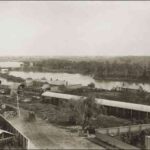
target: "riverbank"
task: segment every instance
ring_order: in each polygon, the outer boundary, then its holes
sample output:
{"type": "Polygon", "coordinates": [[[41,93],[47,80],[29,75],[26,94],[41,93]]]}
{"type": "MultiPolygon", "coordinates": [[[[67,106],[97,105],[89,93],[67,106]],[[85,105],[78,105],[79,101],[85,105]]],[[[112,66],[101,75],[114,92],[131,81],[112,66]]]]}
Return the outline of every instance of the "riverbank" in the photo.
{"type": "Polygon", "coordinates": [[[100,79],[105,80],[122,81],[127,81],[143,83],[144,82],[150,82],[150,74],[149,67],[150,69],[149,62],[146,66],[145,62],[145,58],[140,62],[135,56],[134,58],[130,57],[126,57],[118,58],[116,56],[115,60],[114,58],[94,60],[87,59],[86,61],[84,60],[77,61],[74,59],[71,60],[58,58],[44,60],[38,61],[34,61],[32,65],[33,66],[29,65],[30,63],[31,62],[26,63],[26,65],[22,68],[24,72],[25,71],[52,72],[71,73],[79,73],[79,74],[91,76],[98,80],[100,79]]]}
{"type": "Polygon", "coordinates": [[[23,78],[14,76],[13,75],[5,74],[0,73],[0,77],[5,79],[9,81],[16,82],[20,82],[20,83],[25,81],[23,78]]]}
{"type": "MultiPolygon", "coordinates": [[[[53,78],[55,81],[55,79],[59,79],[68,81],[69,84],[81,84],[85,86],[92,82],[95,84],[95,90],[93,89],[84,89],[84,86],[83,89],[85,90],[74,90],[71,94],[68,90],[68,94],[81,95],[85,95],[86,97],[89,93],[90,94],[98,98],[103,98],[113,100],[129,102],[137,103],[142,104],[150,104],[150,93],[149,95],[150,88],[149,90],[150,85],[148,84],[139,85],[133,84],[132,83],[127,85],[127,83],[125,83],[127,87],[121,91],[117,91],[113,90],[112,92],[113,87],[117,87],[115,86],[121,87],[123,83],[115,82],[97,82],[90,77],[77,74],[69,75],[71,74],[53,73],[36,73],[32,72],[28,73],[24,72],[12,72],[12,74],[11,75],[7,75],[1,74],[0,75],[4,75],[2,77],[6,79],[10,79],[12,81],[20,82],[24,82],[25,80],[25,78],[32,77],[36,77],[40,79],[44,77],[48,80],[48,79],[53,78]],[[144,91],[143,92],[139,92],[138,90],[141,85],[144,91]],[[137,89],[133,90],[132,90],[132,87],[137,89]],[[110,87],[109,88],[109,89],[106,88],[110,87]]],[[[36,88],[42,88],[40,87],[35,86],[30,88],[25,89],[24,92],[28,95],[31,91],[35,91],[36,88]]],[[[34,92],[35,96],[37,93],[38,95],[40,94],[39,90],[38,92],[34,92]]]]}
{"type": "Polygon", "coordinates": [[[106,78],[100,77],[94,77],[92,78],[98,81],[118,81],[132,83],[138,83],[136,84],[140,83],[145,84],[146,83],[150,83],[150,80],[134,79],[136,78],[133,79],[129,78],[115,77],[104,77],[106,78]]]}
{"type": "Polygon", "coordinates": [[[84,75],[80,74],[75,74],[63,73],[57,72],[59,73],[45,72],[33,72],[15,71],[11,71],[10,74],[11,75],[18,77],[20,77],[24,79],[28,78],[32,78],[36,80],[36,79],[40,80],[40,79],[44,78],[49,82],[50,82],[52,78],[52,80],[64,80],[68,82],[68,84],[82,84],[83,86],[87,86],[92,83],[94,83],[95,87],[95,88],[108,90],[112,90],[114,88],[118,87],[122,88],[121,87],[129,89],[139,89],[141,86],[146,92],[150,92],[150,83],[141,83],[129,81],[119,81],[119,78],[118,81],[112,81],[109,77],[109,80],[96,80],[91,76],[84,75]]]}

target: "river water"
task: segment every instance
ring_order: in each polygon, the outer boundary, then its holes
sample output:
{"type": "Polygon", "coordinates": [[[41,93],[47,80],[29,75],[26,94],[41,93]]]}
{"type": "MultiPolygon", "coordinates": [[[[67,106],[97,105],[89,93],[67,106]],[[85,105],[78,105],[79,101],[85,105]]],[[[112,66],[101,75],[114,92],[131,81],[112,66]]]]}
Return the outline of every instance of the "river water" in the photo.
{"type": "Polygon", "coordinates": [[[146,83],[133,83],[129,82],[115,81],[103,81],[105,80],[98,81],[89,76],[78,74],[60,73],[52,73],[30,72],[16,71],[12,71],[11,70],[10,75],[13,75],[17,77],[21,77],[25,79],[28,78],[37,79],[46,78],[47,81],[50,81],[52,77],[53,80],[59,79],[60,80],[64,80],[68,81],[69,84],[81,84],[86,86],[87,85],[92,82],[95,84],[96,88],[100,88],[110,90],[114,87],[121,87],[123,86],[127,88],[138,89],[140,86],[145,90],[149,92],[150,92],[150,84],[146,83]]]}
{"type": "Polygon", "coordinates": [[[0,67],[3,68],[18,68],[22,65],[20,64],[24,64],[22,62],[18,62],[12,61],[14,62],[5,61],[7,62],[0,62],[0,67]]]}
{"type": "MultiPolygon", "coordinates": [[[[16,71],[12,71],[11,70],[10,75],[13,75],[17,77],[21,77],[25,79],[28,78],[38,79],[45,78],[48,80],[46,81],[50,81],[51,77],[54,81],[55,79],[64,80],[68,81],[69,84],[81,84],[86,86],[87,85],[92,82],[94,83],[97,88],[107,89],[110,90],[114,87],[121,87],[123,86],[127,88],[138,89],[140,86],[145,90],[149,92],[150,92],[150,84],[148,83],[133,83],[129,82],[115,81],[103,81],[105,80],[98,81],[89,76],[78,74],[60,73],[52,73],[30,72],[16,71]]],[[[18,68],[23,63],[21,62],[0,62],[0,67],[6,67],[18,68]]],[[[7,79],[0,78],[0,79],[2,82],[2,84],[8,85],[13,83],[6,80],[7,79]]]]}
{"type": "Polygon", "coordinates": [[[14,83],[10,81],[6,81],[8,80],[0,77],[0,79],[3,85],[12,85],[14,83]]]}
{"type": "MultiPolygon", "coordinates": [[[[21,62],[13,61],[14,62],[6,61],[2,62],[4,61],[0,62],[0,68],[20,68],[21,64],[23,64],[23,62],[21,62]]],[[[0,77],[0,79],[3,85],[10,85],[14,83],[10,81],[8,81],[5,79],[0,77]]]]}

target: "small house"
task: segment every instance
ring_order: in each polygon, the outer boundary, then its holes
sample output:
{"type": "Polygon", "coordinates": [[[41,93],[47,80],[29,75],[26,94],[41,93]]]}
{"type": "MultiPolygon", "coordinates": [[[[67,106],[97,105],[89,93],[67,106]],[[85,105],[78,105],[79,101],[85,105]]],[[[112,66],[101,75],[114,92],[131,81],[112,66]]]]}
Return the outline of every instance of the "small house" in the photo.
{"type": "Polygon", "coordinates": [[[42,91],[44,92],[48,90],[50,90],[50,85],[47,83],[45,83],[42,87],[42,91]]]}
{"type": "Polygon", "coordinates": [[[52,86],[66,86],[67,85],[67,81],[63,80],[57,80],[59,79],[51,81],[48,83],[52,86]]]}
{"type": "Polygon", "coordinates": [[[31,78],[27,78],[25,81],[26,86],[28,87],[33,85],[33,79],[31,78]]]}
{"type": "Polygon", "coordinates": [[[57,80],[59,79],[52,81],[49,82],[50,86],[50,90],[53,92],[60,92],[67,86],[67,82],[64,80],[57,80]]]}
{"type": "Polygon", "coordinates": [[[47,79],[44,77],[40,79],[40,82],[45,83],[47,83],[47,79]]]}

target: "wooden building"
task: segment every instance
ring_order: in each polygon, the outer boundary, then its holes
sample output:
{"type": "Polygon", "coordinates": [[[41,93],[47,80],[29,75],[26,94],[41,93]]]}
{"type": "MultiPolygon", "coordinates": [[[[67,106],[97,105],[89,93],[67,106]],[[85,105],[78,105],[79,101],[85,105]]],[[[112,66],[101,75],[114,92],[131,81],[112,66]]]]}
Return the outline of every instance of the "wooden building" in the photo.
{"type": "Polygon", "coordinates": [[[51,91],[54,92],[62,92],[62,90],[66,87],[67,83],[65,80],[60,80],[56,79],[58,80],[52,80],[49,82],[50,88],[51,91]]]}
{"type": "Polygon", "coordinates": [[[64,102],[62,101],[77,100],[81,100],[82,98],[82,96],[70,95],[68,94],[56,93],[48,91],[47,91],[42,94],[42,98],[43,102],[51,103],[55,105],[59,105],[60,104],[64,102]]]}
{"type": "MultiPolygon", "coordinates": [[[[107,115],[112,115],[117,116],[122,118],[135,119],[142,120],[146,119],[150,119],[150,107],[149,105],[145,105],[132,103],[123,102],[111,100],[96,98],[95,99],[95,100],[98,105],[102,105],[106,111],[107,115]]],[[[86,97],[79,96],[75,95],[64,94],[60,93],[56,93],[47,91],[42,94],[42,98],[44,102],[48,102],[57,105],[63,102],[63,101],[76,100],[80,100],[84,98],[85,99],[86,97]]]]}
{"type": "Polygon", "coordinates": [[[2,68],[0,71],[0,73],[5,74],[9,74],[9,69],[5,68],[2,68]]]}

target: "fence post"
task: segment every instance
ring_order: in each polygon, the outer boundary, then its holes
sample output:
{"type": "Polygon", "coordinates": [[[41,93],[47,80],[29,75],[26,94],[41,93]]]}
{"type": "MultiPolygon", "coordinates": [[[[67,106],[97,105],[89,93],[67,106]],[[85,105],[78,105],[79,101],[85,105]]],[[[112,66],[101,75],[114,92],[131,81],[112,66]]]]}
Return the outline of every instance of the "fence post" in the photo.
{"type": "Polygon", "coordinates": [[[118,135],[120,135],[120,127],[118,127],[118,135]]]}
{"type": "Polygon", "coordinates": [[[150,149],[150,136],[145,136],[145,149],[148,150],[150,149]]]}
{"type": "Polygon", "coordinates": [[[107,130],[107,135],[109,135],[109,128],[105,130],[107,130]]]}
{"type": "Polygon", "coordinates": [[[129,133],[131,133],[131,126],[129,124],[129,133]]]}
{"type": "Polygon", "coordinates": [[[139,130],[141,133],[142,129],[142,125],[139,125],[139,130]]]}

